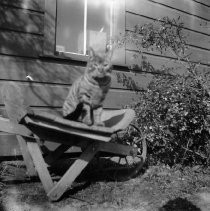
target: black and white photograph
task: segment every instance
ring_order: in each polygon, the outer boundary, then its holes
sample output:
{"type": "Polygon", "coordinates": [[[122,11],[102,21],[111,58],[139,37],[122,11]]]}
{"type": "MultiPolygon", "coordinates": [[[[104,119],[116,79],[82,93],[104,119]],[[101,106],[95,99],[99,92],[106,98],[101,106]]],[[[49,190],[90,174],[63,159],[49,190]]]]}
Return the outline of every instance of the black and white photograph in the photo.
{"type": "Polygon", "coordinates": [[[0,0],[0,211],[210,211],[210,0],[0,0]]]}

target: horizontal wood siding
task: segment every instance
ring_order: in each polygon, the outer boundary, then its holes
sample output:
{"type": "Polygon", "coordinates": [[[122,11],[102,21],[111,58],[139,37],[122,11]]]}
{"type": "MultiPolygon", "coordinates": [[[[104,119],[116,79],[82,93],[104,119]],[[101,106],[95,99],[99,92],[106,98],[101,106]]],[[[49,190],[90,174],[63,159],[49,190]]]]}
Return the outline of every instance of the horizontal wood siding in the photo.
{"type": "MultiPolygon", "coordinates": [[[[148,0],[154,3],[162,4],[163,5],[172,9],[189,14],[189,15],[193,15],[198,17],[204,20],[210,21],[210,16],[209,9],[207,6],[203,5],[198,2],[191,0],[155,0],[148,0]]],[[[208,2],[210,1],[208,0],[207,0],[208,2]]]]}
{"type": "Polygon", "coordinates": [[[8,6],[3,6],[3,4],[0,8],[0,27],[2,30],[5,29],[16,31],[20,31],[21,32],[38,34],[42,35],[43,34],[44,24],[44,15],[39,13],[33,12],[23,9],[12,8],[8,6]]]}
{"type": "Polygon", "coordinates": [[[11,31],[1,30],[0,31],[0,53],[6,55],[14,56],[27,57],[32,57],[37,58],[42,52],[43,41],[43,37],[31,34],[21,33],[11,31]]]}
{"type": "MultiPolygon", "coordinates": [[[[61,85],[42,84],[36,83],[26,84],[28,83],[19,83],[20,87],[23,89],[25,97],[32,107],[33,106],[40,107],[44,107],[61,108],[66,96],[67,96],[69,87],[61,85]]],[[[135,92],[126,90],[120,90],[110,89],[110,90],[108,94],[104,103],[104,107],[107,108],[122,108],[122,106],[127,104],[128,102],[132,102],[136,95],[135,92]]],[[[3,105],[2,98],[0,101],[0,105],[3,105]]],[[[3,83],[7,83],[5,82],[0,82],[0,87],[3,83]]]]}
{"type": "MultiPolygon", "coordinates": [[[[55,4],[51,4],[56,0],[0,0],[0,86],[9,81],[16,81],[23,89],[26,97],[31,106],[36,110],[48,111],[49,110],[61,111],[62,103],[66,96],[70,85],[84,72],[85,67],[85,63],[76,62],[65,59],[43,57],[43,52],[49,55],[55,47],[50,45],[50,39],[54,39],[53,31],[55,33],[55,19],[54,15],[56,9],[55,4]],[[44,9],[48,3],[52,6],[52,13],[45,14],[44,9]],[[30,83],[25,79],[28,74],[34,79],[34,83],[30,83]],[[49,40],[45,40],[46,30],[49,40]]],[[[122,22],[125,26],[125,30],[130,31],[134,29],[135,24],[142,24],[151,22],[155,19],[167,16],[176,19],[179,15],[181,20],[185,23],[184,33],[188,36],[189,52],[192,52],[192,59],[195,61],[202,60],[201,68],[209,71],[210,65],[209,61],[210,55],[210,42],[209,38],[210,30],[209,23],[210,5],[209,0],[133,0],[126,0],[126,8],[122,22]]],[[[141,90],[146,88],[153,75],[143,72],[135,73],[128,72],[128,68],[119,66],[113,70],[112,83],[111,89],[105,101],[104,106],[109,109],[114,108],[119,108],[132,102],[138,98],[138,94],[133,91],[133,88],[141,90]]],[[[14,136],[3,133],[0,133],[0,156],[20,155],[19,147],[14,136]]],[[[173,59],[173,55],[168,54],[162,55],[156,52],[145,52],[151,63],[157,68],[161,68],[162,64],[166,64],[172,67],[176,67],[183,71],[185,69],[173,59]]],[[[126,49],[126,67],[134,62],[132,55],[136,52],[136,47],[127,44],[126,49]]],[[[4,107],[1,97],[0,98],[0,115],[6,117],[6,113],[4,107]]],[[[48,143],[48,148],[55,149],[55,144],[48,143]]],[[[124,64],[118,61],[118,64],[124,64]]]]}
{"type": "MultiPolygon", "coordinates": [[[[209,25],[210,21],[210,7],[195,1],[191,0],[186,0],[184,1],[180,0],[176,1],[170,0],[130,0],[126,2],[126,31],[133,31],[136,24],[141,25],[147,23],[151,23],[160,18],[166,16],[177,19],[180,15],[180,21],[184,23],[183,33],[186,37],[187,42],[189,45],[189,50],[185,53],[190,54],[191,61],[201,62],[201,64],[209,66],[210,64],[210,29],[209,25]]],[[[136,46],[131,45],[127,45],[126,48],[127,51],[126,56],[126,62],[129,63],[132,61],[132,55],[137,52],[136,46]]],[[[160,53],[156,51],[144,51],[148,55],[152,55],[157,56],[164,57],[169,59],[174,58],[173,54],[167,53],[160,55],[160,53]]]]}
{"type": "Polygon", "coordinates": [[[34,11],[43,13],[44,11],[43,12],[44,5],[44,1],[42,0],[1,0],[0,4],[5,5],[12,7],[20,8],[29,10],[33,10],[34,11]]]}
{"type": "Polygon", "coordinates": [[[210,7],[210,1],[208,0],[190,0],[201,4],[202,4],[202,5],[210,7]]]}
{"type": "MultiPolygon", "coordinates": [[[[192,31],[188,29],[183,29],[183,33],[186,37],[187,41],[189,45],[206,49],[210,50],[210,45],[209,41],[210,41],[209,35],[199,33],[199,32],[192,31]],[[208,44],[209,42],[209,46],[208,44]]],[[[138,14],[135,14],[128,12],[126,14],[126,30],[131,31],[133,31],[135,25],[142,25],[155,22],[154,21],[154,20],[148,16],[146,17],[142,17],[142,16],[138,14]]]]}
{"type": "MultiPolygon", "coordinates": [[[[16,57],[6,56],[0,56],[0,73],[1,77],[0,80],[5,81],[9,80],[13,80],[19,82],[27,82],[26,77],[27,75],[31,76],[36,83],[41,85],[46,84],[63,85],[61,86],[67,87],[73,83],[84,71],[86,67],[82,66],[74,65],[62,62],[62,61],[58,62],[52,61],[51,62],[43,60],[37,59],[29,59],[16,57]]],[[[112,83],[111,88],[121,90],[130,90],[130,88],[123,85],[123,84],[118,76],[124,74],[128,78],[129,78],[137,83],[142,80],[141,74],[135,74],[130,72],[126,72],[118,70],[119,71],[113,71],[112,78],[112,83]]]]}
{"type": "MultiPolygon", "coordinates": [[[[183,11],[183,12],[177,10],[149,0],[140,0],[142,1],[134,0],[128,0],[126,3],[126,11],[131,12],[137,14],[155,19],[162,18],[160,17],[168,16],[172,18],[178,18],[180,15],[180,21],[182,21],[187,29],[188,29],[209,35],[210,31],[209,27],[205,27],[203,26],[207,23],[204,20],[197,17],[193,15],[189,15],[189,14],[183,11]]],[[[169,1],[165,0],[166,4],[169,1]]]]}

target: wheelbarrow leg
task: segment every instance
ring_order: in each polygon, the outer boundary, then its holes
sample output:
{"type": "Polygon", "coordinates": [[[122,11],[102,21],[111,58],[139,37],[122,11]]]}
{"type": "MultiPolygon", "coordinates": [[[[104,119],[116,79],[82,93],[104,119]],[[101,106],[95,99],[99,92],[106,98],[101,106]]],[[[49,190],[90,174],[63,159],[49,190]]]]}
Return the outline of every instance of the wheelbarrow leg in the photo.
{"type": "Polygon", "coordinates": [[[63,176],[60,180],[47,194],[50,200],[55,201],[59,199],[63,194],[70,186],[80,174],[83,170],[93,158],[97,152],[98,151],[97,147],[93,144],[90,144],[86,149],[81,155],[72,165],[63,176]]]}
{"type": "Polygon", "coordinates": [[[48,170],[47,167],[47,166],[43,158],[42,154],[38,145],[36,142],[27,142],[27,146],[31,155],[35,166],[38,173],[40,179],[47,194],[51,189],[52,189],[54,185],[48,170]]]}
{"type": "Polygon", "coordinates": [[[26,166],[27,171],[27,175],[33,177],[33,176],[37,176],[37,173],[35,168],[34,165],[33,161],[28,149],[26,141],[22,136],[18,135],[16,135],[20,148],[23,158],[24,162],[26,166]]]}
{"type": "MultiPolygon", "coordinates": [[[[21,88],[16,84],[14,82],[10,82],[10,83],[5,84],[2,88],[1,92],[4,104],[5,104],[6,111],[11,122],[15,123],[19,123],[20,120],[26,115],[29,108],[24,99],[21,88]]],[[[37,174],[35,169],[33,163],[32,159],[28,151],[26,142],[24,138],[18,135],[15,137],[17,137],[21,152],[25,163],[27,168],[27,172],[28,176],[36,176],[37,174]]]]}

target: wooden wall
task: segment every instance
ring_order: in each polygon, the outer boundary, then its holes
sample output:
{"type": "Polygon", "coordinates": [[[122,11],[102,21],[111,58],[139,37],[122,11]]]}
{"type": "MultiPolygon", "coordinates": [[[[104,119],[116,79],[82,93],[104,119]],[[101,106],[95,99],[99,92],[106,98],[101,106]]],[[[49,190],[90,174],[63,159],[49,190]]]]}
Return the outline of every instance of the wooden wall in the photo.
{"type": "MultiPolygon", "coordinates": [[[[156,19],[166,16],[177,19],[180,15],[180,21],[184,23],[184,27],[183,31],[187,37],[189,48],[187,53],[191,54],[191,60],[196,61],[201,61],[201,67],[208,68],[210,64],[210,6],[208,1],[180,0],[140,0],[142,1],[134,0],[126,0],[126,30],[133,31],[135,24],[141,24],[153,22],[156,19]]],[[[172,59],[173,55],[168,54],[164,55],[161,55],[157,52],[145,52],[151,60],[153,64],[158,66],[168,61],[170,65],[175,65],[168,59],[172,59]]],[[[126,63],[131,63],[131,56],[136,49],[132,46],[126,46],[126,63]]]]}
{"type": "MultiPolygon", "coordinates": [[[[85,62],[73,61],[66,59],[43,57],[44,30],[44,7],[45,3],[44,0],[0,0],[0,86],[8,81],[15,81],[26,90],[26,96],[33,108],[42,110],[57,109],[61,108],[63,100],[67,94],[69,85],[84,71],[85,62]],[[33,76],[34,82],[30,84],[26,79],[27,75],[33,76]]],[[[157,18],[167,16],[176,18],[180,16],[185,25],[184,31],[189,35],[190,53],[191,51],[193,61],[202,60],[201,65],[204,68],[209,69],[210,63],[210,41],[209,37],[210,31],[210,5],[209,0],[138,0],[126,0],[125,13],[125,30],[132,31],[135,24],[141,24],[150,22],[157,18]]],[[[136,98],[136,94],[132,89],[133,84],[126,86],[123,85],[123,78],[128,77],[132,79],[142,87],[146,86],[151,75],[147,74],[137,74],[129,73],[127,67],[132,61],[132,56],[135,52],[135,48],[131,46],[126,46],[126,64],[125,68],[117,65],[113,74],[112,87],[107,97],[105,104],[105,108],[121,108],[122,106],[131,102],[136,98]]],[[[18,155],[20,153],[15,137],[7,134],[0,133],[0,141],[1,145],[0,152],[0,156],[18,155]]],[[[177,65],[170,59],[174,56],[168,55],[160,55],[157,53],[145,52],[155,66],[159,67],[166,62],[170,65],[177,65]]],[[[0,97],[0,109],[1,115],[5,116],[4,106],[0,97]]]]}

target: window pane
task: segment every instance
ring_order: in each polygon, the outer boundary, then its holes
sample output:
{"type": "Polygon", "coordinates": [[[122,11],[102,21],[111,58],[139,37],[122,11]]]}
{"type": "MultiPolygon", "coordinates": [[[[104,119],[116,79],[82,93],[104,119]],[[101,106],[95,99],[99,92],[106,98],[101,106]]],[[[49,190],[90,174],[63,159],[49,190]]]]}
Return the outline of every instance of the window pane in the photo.
{"type": "Polygon", "coordinates": [[[56,51],[71,52],[75,53],[84,54],[84,0],[58,0],[57,3],[57,20],[56,41],[56,51]]]}
{"type": "Polygon", "coordinates": [[[110,37],[110,33],[111,13],[111,6],[112,0],[87,0],[87,48],[90,46],[97,50],[103,50],[105,47],[106,43],[110,37]]]}

